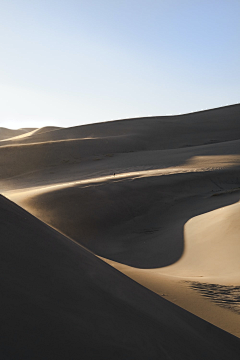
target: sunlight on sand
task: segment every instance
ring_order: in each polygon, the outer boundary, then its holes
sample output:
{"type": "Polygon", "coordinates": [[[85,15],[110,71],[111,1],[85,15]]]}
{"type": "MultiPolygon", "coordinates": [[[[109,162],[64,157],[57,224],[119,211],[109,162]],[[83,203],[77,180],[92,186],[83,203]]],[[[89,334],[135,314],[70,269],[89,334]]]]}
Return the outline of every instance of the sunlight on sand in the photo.
{"type": "MultiPolygon", "coordinates": [[[[26,235],[28,229],[25,217],[45,228],[46,232],[57,230],[56,236],[63,236],[70,247],[74,246],[73,260],[66,263],[70,276],[68,281],[71,285],[71,263],[84,268],[75,275],[85,274],[85,262],[74,256],[79,252],[91,257],[94,264],[87,268],[87,273],[94,281],[99,274],[95,269],[96,264],[103,268],[103,274],[99,285],[102,294],[102,285],[111,290],[114,285],[114,295],[118,302],[122,295],[125,281],[131,290],[126,293],[133,302],[140,303],[145,291],[162,306],[159,311],[154,311],[151,306],[143,309],[145,315],[151,312],[155,321],[165,315],[168,305],[171,310],[165,318],[178,339],[184,328],[189,330],[187,342],[191,333],[196,335],[194,323],[201,320],[193,314],[240,338],[239,294],[240,220],[239,185],[240,171],[239,107],[227,109],[186,115],[180,117],[128,120],[121,122],[55,130],[54,128],[31,129],[28,134],[19,132],[17,136],[2,141],[0,145],[2,173],[1,183],[3,195],[31,213],[33,217],[23,211],[23,220],[19,223],[26,235]],[[185,322],[180,331],[176,331],[176,316],[169,320],[175,310],[185,322]],[[123,288],[119,288],[114,276],[122,278],[123,288]],[[135,286],[140,291],[136,298],[131,289],[135,286]],[[114,278],[108,283],[108,273],[114,278]]],[[[65,251],[58,251],[58,244],[49,252],[47,251],[52,239],[39,233],[41,247],[46,244],[46,252],[38,265],[37,274],[45,269],[46,256],[59,257],[58,272],[64,263],[65,251]]],[[[210,340],[205,330],[210,326],[215,343],[219,339],[217,331],[221,331],[204,322],[200,343],[210,340]]],[[[70,296],[72,300],[75,289],[81,292],[82,282],[76,281],[70,296]]],[[[35,234],[30,246],[24,248],[24,254],[35,246],[35,234]]],[[[24,244],[25,235],[21,239],[17,231],[14,239],[24,244]]],[[[7,241],[9,249],[15,250],[7,241]]],[[[3,225],[9,230],[6,220],[3,225]]],[[[62,291],[61,285],[56,291],[62,291]]],[[[193,355],[196,348],[194,344],[193,355]]]]}
{"type": "Polygon", "coordinates": [[[238,298],[239,282],[240,262],[239,264],[240,250],[240,244],[239,240],[240,232],[240,202],[233,204],[190,219],[184,226],[184,244],[185,249],[181,258],[175,263],[167,267],[155,269],[140,269],[129,266],[101,257],[104,261],[151,290],[193,313],[234,334],[240,337],[240,318],[228,310],[233,310],[238,316],[239,312],[238,298]],[[204,305],[206,301],[204,297],[211,300],[212,304],[204,305]],[[220,294],[223,289],[227,290],[227,297],[220,294]],[[218,306],[225,308],[220,310],[218,306]],[[212,291],[213,287],[217,291],[212,291]]]}
{"type": "Polygon", "coordinates": [[[33,187],[16,190],[12,190],[3,192],[3,195],[11,199],[18,197],[26,196],[31,196],[42,193],[47,192],[78,185],[88,185],[106,182],[109,181],[119,181],[127,179],[134,179],[146,177],[154,177],[168,175],[181,174],[195,172],[206,172],[230,168],[231,167],[240,164],[240,155],[223,155],[219,156],[195,156],[188,160],[185,165],[174,167],[163,168],[159,169],[134,171],[122,173],[118,173],[110,175],[104,176],[85,179],[76,181],[72,181],[44,186],[33,187]]]}

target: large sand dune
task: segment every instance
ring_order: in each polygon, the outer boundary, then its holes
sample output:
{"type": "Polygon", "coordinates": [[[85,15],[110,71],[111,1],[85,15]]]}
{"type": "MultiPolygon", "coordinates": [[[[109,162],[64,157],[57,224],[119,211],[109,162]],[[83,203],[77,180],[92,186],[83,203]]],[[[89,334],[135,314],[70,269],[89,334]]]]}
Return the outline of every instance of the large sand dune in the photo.
{"type": "Polygon", "coordinates": [[[67,359],[178,359],[226,359],[229,355],[231,359],[238,359],[240,348],[240,341],[150,292],[132,281],[94,256],[89,252],[50,228],[1,196],[0,200],[1,260],[1,337],[0,356],[5,359],[67,359]]]}
{"type": "MultiPolygon", "coordinates": [[[[0,184],[3,194],[45,222],[101,257],[111,265],[149,289],[219,327],[240,337],[240,292],[238,256],[240,231],[239,227],[240,167],[240,104],[222,108],[179,116],[132,119],[68,128],[53,128],[41,129],[0,142],[0,184]]],[[[179,349],[179,359],[188,359],[179,349]]],[[[208,358],[201,352],[199,359],[208,358]]],[[[189,358],[198,359],[192,352],[189,358]]],[[[127,277],[121,277],[122,281],[127,283],[127,277]]],[[[154,297],[158,301],[160,306],[162,298],[154,297]]],[[[169,358],[175,359],[176,353],[169,358]]]]}
{"type": "Polygon", "coordinates": [[[177,148],[239,139],[238,135],[239,127],[239,104],[225,107],[183,115],[173,116],[138,118],[115,121],[67,128],[58,128],[54,131],[42,133],[37,132],[30,138],[21,139],[18,143],[54,141],[76,139],[97,140],[102,139],[103,144],[106,144],[107,140],[113,138],[117,141],[119,139],[131,137],[133,141],[131,145],[133,149],[137,150],[162,149],[177,148]]]}

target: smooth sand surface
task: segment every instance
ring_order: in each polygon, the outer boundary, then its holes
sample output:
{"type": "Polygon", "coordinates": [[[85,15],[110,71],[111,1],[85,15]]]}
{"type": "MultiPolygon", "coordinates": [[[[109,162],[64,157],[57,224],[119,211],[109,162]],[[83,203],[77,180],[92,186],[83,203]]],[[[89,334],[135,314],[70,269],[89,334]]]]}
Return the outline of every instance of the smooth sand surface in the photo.
{"type": "Polygon", "coordinates": [[[30,132],[34,131],[35,130],[30,128],[14,129],[9,129],[1,127],[0,128],[0,141],[9,139],[13,137],[18,136],[24,135],[30,132]]]}
{"type": "MultiPolygon", "coordinates": [[[[239,255],[240,171],[240,104],[222,108],[179,116],[132,119],[77,127],[34,131],[28,136],[19,136],[0,143],[0,186],[4,195],[40,219],[85,247],[117,269],[162,297],[240,338],[240,312],[239,255]]],[[[179,359],[189,358],[180,352],[179,359]]],[[[200,359],[208,358],[201,353],[200,359]]],[[[176,353],[169,358],[178,358],[176,353]]],[[[191,353],[190,358],[198,358],[191,353]]]]}
{"type": "MultiPolygon", "coordinates": [[[[32,129],[26,129],[12,130],[6,129],[6,135],[8,135],[7,137],[3,139],[1,135],[1,140],[5,141],[4,142],[0,142],[0,146],[2,145],[6,145],[7,143],[11,144],[12,143],[18,142],[22,140],[26,140],[26,138],[31,138],[34,136],[51,131],[57,130],[61,128],[59,127],[47,126],[47,127],[32,129]]],[[[0,134],[2,134],[2,131],[0,127],[0,134]]]]}
{"type": "Polygon", "coordinates": [[[110,264],[132,278],[148,288],[169,300],[220,327],[240,337],[239,317],[240,315],[240,291],[239,280],[240,266],[239,262],[240,252],[240,203],[238,203],[215,210],[205,214],[194,217],[187,222],[184,227],[184,252],[179,261],[167,267],[147,270],[143,269],[138,269],[105,259],[110,264]],[[208,304],[208,299],[212,299],[212,304],[208,304]]]}
{"type": "Polygon", "coordinates": [[[93,254],[57,232],[40,221],[5,198],[0,197],[1,261],[1,343],[0,350],[1,358],[8,359],[151,359],[215,359],[239,359],[240,340],[204,321],[150,292],[99,259],[93,254]]]}

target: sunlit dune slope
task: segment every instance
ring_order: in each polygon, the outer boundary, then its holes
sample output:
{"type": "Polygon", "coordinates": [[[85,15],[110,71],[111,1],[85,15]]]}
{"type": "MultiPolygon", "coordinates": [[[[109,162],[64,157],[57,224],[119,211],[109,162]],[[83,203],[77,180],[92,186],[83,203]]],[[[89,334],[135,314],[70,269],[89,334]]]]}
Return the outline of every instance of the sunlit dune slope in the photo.
{"type": "Polygon", "coordinates": [[[9,129],[1,127],[0,128],[0,141],[3,140],[5,140],[11,138],[15,136],[19,136],[20,135],[25,134],[34,130],[35,129],[28,128],[16,129],[18,130],[9,129]]]}
{"type": "Polygon", "coordinates": [[[4,359],[80,359],[192,359],[239,359],[240,340],[209,324],[148,291],[103,262],[86,250],[47,226],[17,206],[0,196],[0,226],[1,238],[0,245],[1,267],[1,333],[0,356],[4,359]]]}
{"type": "Polygon", "coordinates": [[[5,141],[1,144],[0,142],[0,146],[3,145],[3,146],[7,144],[15,143],[19,141],[26,140],[26,138],[30,138],[34,135],[37,135],[51,131],[57,130],[61,128],[60,127],[48,126],[44,127],[35,129],[25,129],[15,130],[17,131],[21,134],[17,135],[13,135],[4,140],[5,141]],[[26,130],[25,132],[21,133],[21,130],[26,130]]]}
{"type": "Polygon", "coordinates": [[[76,127],[55,129],[49,128],[38,129],[32,132],[31,136],[0,142],[0,153],[1,179],[19,176],[28,173],[38,172],[38,177],[48,169],[59,172],[56,178],[60,179],[70,172],[69,179],[97,172],[111,174],[131,169],[160,168],[182,165],[195,156],[201,156],[235,154],[239,154],[239,143],[234,142],[239,138],[240,128],[239,118],[240,114],[240,105],[232,106],[179,116],[130,119],[76,127]],[[65,175],[60,174],[61,170],[65,175]]]}
{"type": "MultiPolygon", "coordinates": [[[[225,350],[217,357],[216,342],[222,340],[225,349],[230,347],[220,333],[216,341],[215,329],[206,341],[204,323],[139,286],[96,258],[95,254],[104,257],[113,266],[151,290],[219,327],[239,336],[238,302],[235,295],[229,294],[228,299],[235,301],[234,308],[226,308],[225,300],[218,294],[217,303],[197,292],[197,288],[211,289],[211,282],[221,292],[221,286],[238,286],[239,270],[238,259],[240,175],[240,104],[232,106],[179,116],[140,118],[68,128],[48,127],[31,131],[0,142],[0,189],[4,195],[62,233],[61,235],[5,200],[2,228],[8,239],[13,239],[13,246],[7,248],[8,257],[2,274],[9,274],[17,280],[7,282],[6,303],[11,293],[13,317],[8,316],[14,326],[9,326],[6,339],[17,333],[23,333],[16,352],[6,345],[12,359],[20,350],[20,343],[26,344],[28,336],[42,349],[49,347],[49,339],[55,334],[50,346],[59,358],[79,356],[79,348],[85,355],[81,358],[96,358],[153,359],[207,359],[206,350],[212,341],[209,359],[221,358],[225,350]],[[87,250],[65,238],[65,234],[84,246],[87,250]],[[33,312],[26,317],[24,303],[33,312]],[[46,328],[43,319],[50,318],[50,326],[46,328]],[[13,318],[19,319],[16,332],[12,330],[16,325],[13,318]],[[7,209],[14,209],[14,220],[7,209]],[[190,281],[200,284],[193,289],[190,281]],[[66,342],[59,341],[66,336],[66,342]],[[56,343],[62,344],[58,350],[56,343]]],[[[25,351],[29,358],[37,358],[34,353],[35,345],[25,351]]],[[[48,358],[44,352],[39,358],[48,358]]],[[[228,354],[225,358],[235,358],[228,354]]]]}
{"type": "Polygon", "coordinates": [[[145,268],[156,268],[170,265],[180,259],[184,250],[184,224],[193,217],[230,204],[238,200],[240,172],[240,120],[240,104],[227,107],[179,116],[133,119],[54,130],[28,136],[17,145],[13,140],[10,145],[0,147],[0,185],[5,195],[47,223],[56,228],[101,256],[133,266],[145,268]],[[209,143],[211,139],[218,142],[209,143]]]}
{"type": "Polygon", "coordinates": [[[219,277],[221,282],[226,279],[231,281],[239,279],[240,267],[239,259],[240,255],[240,202],[226,207],[220,208],[214,211],[200,215],[189,220],[184,227],[185,251],[180,261],[173,266],[169,268],[168,273],[174,273],[180,276],[188,276],[219,277]]]}
{"type": "Polygon", "coordinates": [[[48,167],[60,168],[72,166],[78,167],[79,174],[86,162],[95,161],[91,166],[101,171],[106,167],[108,171],[117,172],[119,167],[133,167],[151,166],[155,167],[159,164],[163,167],[180,165],[193,156],[218,155],[237,153],[233,149],[240,147],[233,142],[239,138],[240,128],[239,118],[240,114],[240,105],[232,106],[179,116],[131,119],[69,128],[56,129],[49,127],[33,131],[30,136],[0,142],[1,149],[0,154],[1,178],[7,178],[35,171],[42,171],[48,167]],[[108,164],[97,164],[97,160],[107,160],[108,164]],[[222,145],[226,144],[226,149],[219,149],[217,145],[222,145]],[[154,152],[150,155],[146,154],[150,151],[154,152]],[[166,152],[156,153],[161,150],[166,152]]]}
{"type": "MultiPolygon", "coordinates": [[[[144,286],[198,316],[235,335],[240,337],[239,326],[240,303],[239,298],[240,290],[239,281],[240,265],[239,267],[240,245],[240,201],[234,204],[219,208],[192,218],[183,225],[183,229],[184,251],[179,261],[169,266],[150,269],[140,269],[106,259],[105,261],[144,286]]],[[[232,198],[229,193],[212,196],[215,198],[222,198],[226,196],[231,202],[235,199],[232,192],[232,198]]]]}
{"type": "Polygon", "coordinates": [[[229,170],[179,173],[172,174],[168,173],[147,176],[148,172],[143,172],[146,176],[141,177],[135,176],[121,177],[121,174],[105,178],[85,180],[30,189],[24,189],[20,191],[6,192],[6,196],[19,204],[45,222],[56,228],[101,256],[133,266],[148,268],[167,266],[179,260],[184,250],[184,226],[187,221],[194,216],[231,204],[239,199],[239,186],[240,170],[238,166],[229,170]]]}

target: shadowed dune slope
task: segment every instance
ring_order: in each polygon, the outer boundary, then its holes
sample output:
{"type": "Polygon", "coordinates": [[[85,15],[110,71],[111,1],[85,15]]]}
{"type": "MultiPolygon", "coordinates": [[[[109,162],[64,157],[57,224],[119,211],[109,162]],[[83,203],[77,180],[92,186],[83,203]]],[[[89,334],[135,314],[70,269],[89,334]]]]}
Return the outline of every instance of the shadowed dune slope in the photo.
{"type": "MultiPolygon", "coordinates": [[[[105,160],[109,157],[113,157],[109,171],[118,172],[118,168],[125,164],[132,167],[139,163],[139,166],[143,166],[143,161],[139,160],[144,154],[145,167],[152,163],[151,156],[155,159],[154,168],[159,163],[166,167],[178,165],[194,156],[213,154],[230,153],[235,153],[234,147],[239,148],[239,143],[233,143],[239,139],[240,129],[240,104],[232,106],[184,115],[163,117],[143,118],[123,120],[68,128],[61,128],[56,130],[45,128],[36,130],[31,136],[18,137],[18,139],[0,142],[0,159],[1,179],[17,176],[36,171],[42,171],[47,168],[54,167],[54,169],[72,166],[81,174],[81,167],[87,162],[95,161],[92,167],[99,167],[95,160],[105,160]],[[146,159],[146,153],[151,151],[155,152],[146,159]],[[221,150],[218,146],[225,146],[230,148],[221,150]],[[123,156],[122,161],[118,161],[117,156],[123,156]],[[165,158],[170,160],[162,163],[165,158]],[[128,158],[133,160],[130,164],[128,158]],[[156,151],[163,151],[161,154],[156,151]]],[[[101,164],[101,169],[104,169],[106,164],[101,164]]]]}
{"type": "Polygon", "coordinates": [[[43,133],[37,133],[30,137],[19,140],[19,144],[23,143],[44,142],[76,139],[101,140],[104,144],[109,139],[113,138],[117,141],[123,138],[134,140],[134,144],[132,144],[132,150],[149,150],[179,148],[189,146],[194,146],[238,139],[240,127],[239,122],[240,108],[240,104],[183,115],[154,117],[137,118],[106,122],[67,128],[61,128],[56,130],[43,133]]]}
{"type": "Polygon", "coordinates": [[[150,268],[167,266],[179,260],[184,250],[184,225],[191,217],[231,204],[239,199],[239,188],[240,170],[238,166],[236,169],[212,172],[197,172],[158,176],[154,176],[132,179],[113,178],[97,183],[70,184],[59,188],[46,188],[12,194],[10,198],[42,220],[88,248],[98,255],[126,264],[142,268],[150,268]]]}
{"type": "Polygon", "coordinates": [[[41,219],[101,256],[136,267],[150,268],[167,266],[179,260],[184,250],[183,226],[192,217],[235,202],[240,184],[240,104],[226,107],[179,116],[133,119],[55,130],[31,136],[32,143],[22,143],[0,147],[0,173],[2,192],[41,219]],[[20,201],[17,193],[8,195],[5,191],[4,185],[9,190],[39,187],[39,192],[21,194],[20,201]],[[102,176],[98,182],[79,184],[73,182],[89,178],[93,180],[102,176]],[[57,184],[62,182],[70,182],[58,189],[57,184]],[[51,185],[50,189],[44,189],[45,185],[51,185]],[[223,196],[213,197],[222,192],[223,196]],[[157,170],[149,174],[147,170],[157,170]]]}
{"type": "Polygon", "coordinates": [[[181,309],[145,289],[97,258],[91,253],[44,224],[22,209],[0,196],[0,211],[1,303],[0,314],[1,326],[0,359],[65,359],[130,359],[185,359],[212,359],[239,359],[240,347],[240,340],[181,309]]]}

